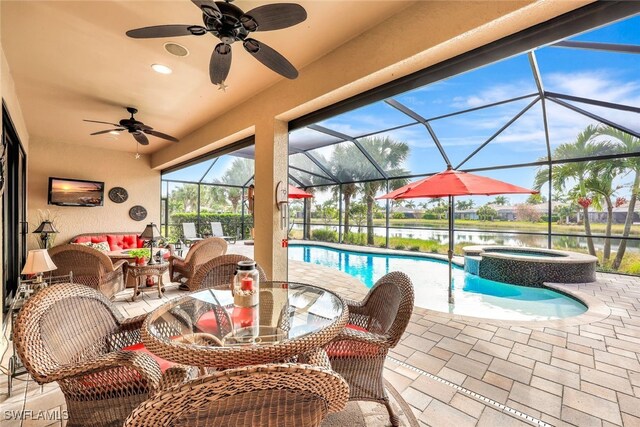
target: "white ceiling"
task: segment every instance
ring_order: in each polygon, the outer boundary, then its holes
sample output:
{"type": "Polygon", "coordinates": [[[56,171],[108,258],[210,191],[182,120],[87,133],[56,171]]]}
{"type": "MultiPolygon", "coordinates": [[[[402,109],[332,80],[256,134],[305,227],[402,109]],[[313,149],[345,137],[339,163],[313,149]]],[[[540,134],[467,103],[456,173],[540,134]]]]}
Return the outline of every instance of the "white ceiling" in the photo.
{"type": "MultiPolygon", "coordinates": [[[[136,144],[129,134],[88,136],[93,132],[109,128],[105,125],[82,122],[87,119],[116,123],[129,115],[123,107],[132,106],[139,109],[137,119],[159,131],[182,138],[212,119],[255,95],[283,78],[252,58],[238,43],[233,46],[233,59],[226,92],[219,91],[209,80],[208,65],[211,52],[218,40],[211,35],[142,40],[125,37],[126,30],[154,25],[171,24],[202,24],[201,13],[189,0],[161,1],[13,1],[1,0],[2,47],[7,58],[30,137],[135,152],[136,144]],[[177,57],[167,53],[163,46],[168,41],[178,42],[191,52],[188,57],[177,57]],[[153,63],[165,64],[174,70],[171,75],[162,75],[150,70],[153,63]]],[[[298,70],[406,7],[411,2],[399,1],[297,1],[307,10],[308,19],[299,25],[278,31],[254,33],[254,37],[282,53],[298,70]]],[[[150,146],[141,147],[141,152],[154,152],[172,143],[150,136],[150,146]]],[[[276,3],[237,0],[234,4],[246,11],[263,4],[276,3]]]]}

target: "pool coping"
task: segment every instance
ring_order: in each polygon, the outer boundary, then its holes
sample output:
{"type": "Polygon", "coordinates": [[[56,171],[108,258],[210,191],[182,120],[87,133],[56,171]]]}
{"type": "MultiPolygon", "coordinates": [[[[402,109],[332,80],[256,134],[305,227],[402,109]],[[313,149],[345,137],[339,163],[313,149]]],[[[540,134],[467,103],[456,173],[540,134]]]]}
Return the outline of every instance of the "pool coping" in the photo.
{"type": "Polygon", "coordinates": [[[597,262],[597,258],[591,255],[568,251],[564,251],[552,249],[530,247],[513,247],[501,245],[473,245],[464,247],[465,256],[487,257],[520,261],[526,261],[531,263],[568,264],[572,264],[593,263],[597,262]],[[540,257],[532,257],[524,255],[517,255],[512,252],[534,252],[553,254],[558,256],[540,257]],[[508,254],[490,251],[493,249],[506,249],[512,251],[508,254]]]}
{"type": "MultiPolygon", "coordinates": [[[[308,245],[326,247],[342,251],[346,251],[386,255],[391,254],[398,255],[411,256],[420,258],[435,259],[448,262],[448,258],[446,255],[431,253],[415,252],[417,251],[400,250],[388,248],[383,248],[337,243],[308,240],[289,240],[289,245],[308,245]]],[[[464,268],[464,257],[455,255],[453,256],[452,263],[459,267],[464,268]]]]}
{"type": "MultiPolygon", "coordinates": [[[[545,283],[541,286],[560,293],[578,301],[587,307],[587,311],[581,314],[561,319],[545,320],[507,320],[463,315],[434,310],[414,305],[414,313],[444,317],[456,320],[485,323],[500,327],[506,327],[517,326],[535,328],[542,328],[546,327],[555,328],[577,326],[600,321],[605,319],[611,315],[611,309],[602,301],[596,297],[585,292],[578,290],[577,287],[586,283],[545,283]]],[[[386,255],[390,254],[415,256],[415,257],[448,261],[447,256],[436,254],[427,254],[410,251],[404,251],[383,248],[363,247],[354,245],[302,240],[291,240],[290,244],[299,244],[326,247],[338,250],[386,255]]],[[[454,258],[453,263],[460,267],[464,267],[464,257],[456,257],[462,259],[462,263],[454,258]]],[[[592,285],[599,282],[597,281],[588,283],[592,285]]]]}

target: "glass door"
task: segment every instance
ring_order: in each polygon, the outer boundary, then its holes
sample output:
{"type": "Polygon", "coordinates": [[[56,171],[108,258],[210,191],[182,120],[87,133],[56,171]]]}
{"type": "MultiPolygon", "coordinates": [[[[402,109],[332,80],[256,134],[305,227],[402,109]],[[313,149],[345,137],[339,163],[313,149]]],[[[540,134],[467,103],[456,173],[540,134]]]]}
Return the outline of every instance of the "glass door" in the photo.
{"type": "Polygon", "coordinates": [[[2,141],[6,148],[6,180],[2,197],[2,229],[3,245],[2,258],[3,313],[7,310],[16,290],[19,276],[26,257],[26,236],[28,232],[26,209],[26,169],[27,159],[12,122],[3,103],[3,116],[2,141]]]}

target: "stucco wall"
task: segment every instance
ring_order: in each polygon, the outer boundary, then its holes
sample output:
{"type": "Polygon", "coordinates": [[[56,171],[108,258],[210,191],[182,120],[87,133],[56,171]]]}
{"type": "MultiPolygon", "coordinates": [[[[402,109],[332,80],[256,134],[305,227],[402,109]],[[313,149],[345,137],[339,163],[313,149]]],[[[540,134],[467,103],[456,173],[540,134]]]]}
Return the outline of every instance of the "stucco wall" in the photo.
{"type": "MultiPolygon", "coordinates": [[[[34,139],[31,144],[29,163],[28,203],[29,227],[30,233],[38,224],[38,210],[49,209],[52,215],[56,217],[55,225],[59,231],[54,244],[64,243],[74,236],[83,233],[129,231],[141,233],[146,224],[152,221],[159,225],[160,219],[160,172],[150,168],[150,157],[142,155],[137,161],[134,154],[104,149],[98,150],[81,146],[34,139]],[[57,177],[101,181],[105,181],[105,196],[104,205],[100,207],[64,207],[47,204],[48,194],[48,179],[52,176],[57,177]],[[129,194],[128,200],[121,204],[112,203],[108,198],[108,190],[115,186],[125,187],[129,194]],[[129,209],[135,205],[141,205],[146,208],[148,215],[146,219],[138,222],[129,218],[129,209]]],[[[28,240],[29,248],[37,247],[36,235],[31,234],[28,240]]]]}

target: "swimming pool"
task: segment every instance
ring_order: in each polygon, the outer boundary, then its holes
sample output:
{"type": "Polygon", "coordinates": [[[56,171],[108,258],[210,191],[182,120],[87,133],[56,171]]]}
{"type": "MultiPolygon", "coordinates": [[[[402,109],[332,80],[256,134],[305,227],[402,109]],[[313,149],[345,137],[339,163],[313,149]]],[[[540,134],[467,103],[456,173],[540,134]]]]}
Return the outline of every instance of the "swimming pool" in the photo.
{"type": "Polygon", "coordinates": [[[425,308],[455,314],[506,320],[550,320],[574,316],[584,313],[587,309],[583,304],[569,297],[545,288],[535,288],[508,284],[489,280],[467,273],[461,268],[454,265],[453,274],[453,289],[456,302],[452,309],[447,303],[448,266],[446,262],[434,259],[404,255],[380,254],[347,251],[321,246],[296,244],[289,246],[289,259],[320,265],[340,270],[357,278],[368,287],[372,287],[376,280],[391,271],[404,271],[413,281],[416,297],[414,305],[425,308]]]}

